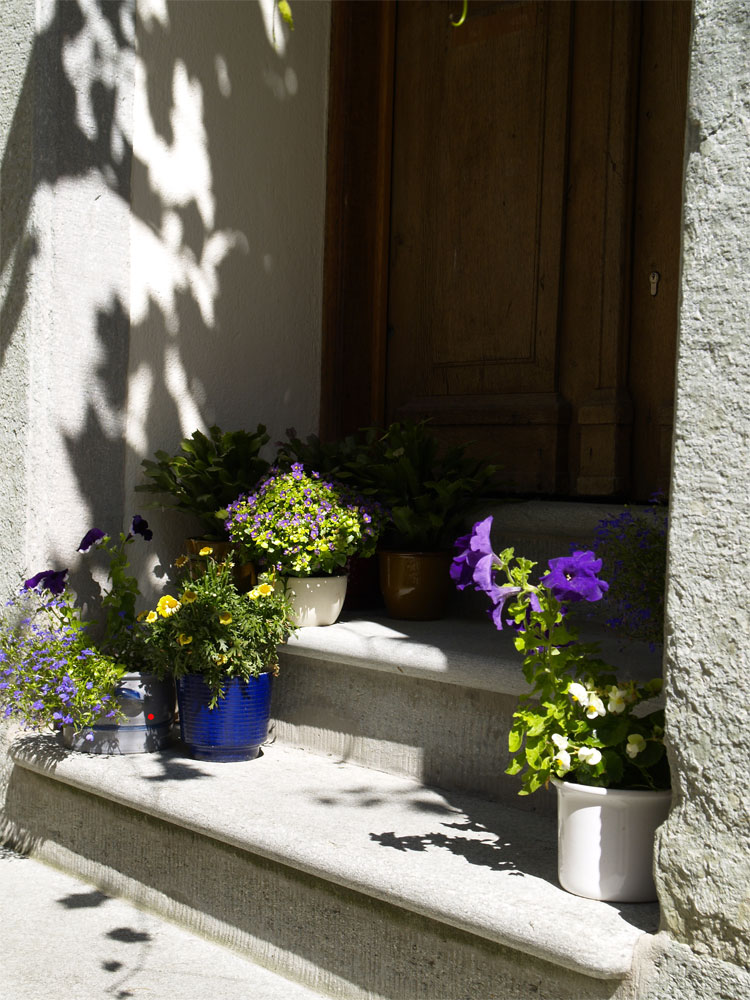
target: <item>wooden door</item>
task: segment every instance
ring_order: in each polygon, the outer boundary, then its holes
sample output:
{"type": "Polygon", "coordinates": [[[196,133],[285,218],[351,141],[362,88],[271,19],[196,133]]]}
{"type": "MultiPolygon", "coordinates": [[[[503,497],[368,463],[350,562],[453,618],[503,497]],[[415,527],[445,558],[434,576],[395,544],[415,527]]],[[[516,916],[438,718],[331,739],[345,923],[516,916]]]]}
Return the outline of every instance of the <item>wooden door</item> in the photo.
{"type": "Polygon", "coordinates": [[[399,6],[396,42],[386,406],[387,420],[428,415],[446,438],[471,440],[476,449],[499,458],[507,485],[549,493],[557,488],[569,412],[557,389],[559,295],[562,266],[571,13],[569,3],[472,2],[466,23],[456,30],[449,22],[455,4],[416,0],[399,6]]]}
{"type": "Polygon", "coordinates": [[[449,25],[461,4],[413,0],[397,4],[334,4],[322,430],[329,437],[368,423],[428,415],[446,441],[463,441],[502,466],[501,488],[516,494],[642,497],[660,484],[670,443],[669,411],[676,324],[676,284],[689,3],[588,3],[470,0],[468,21],[459,29],[449,25]],[[643,265],[665,276],[658,306],[643,301],[643,265]],[[665,377],[646,374],[656,358],[665,377]]]}

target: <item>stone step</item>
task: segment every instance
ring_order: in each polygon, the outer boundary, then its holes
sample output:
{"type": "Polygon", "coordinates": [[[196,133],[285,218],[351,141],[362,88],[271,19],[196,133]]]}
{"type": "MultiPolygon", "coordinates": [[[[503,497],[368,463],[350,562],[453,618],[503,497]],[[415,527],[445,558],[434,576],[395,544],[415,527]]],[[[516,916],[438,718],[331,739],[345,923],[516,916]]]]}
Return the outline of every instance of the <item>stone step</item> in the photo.
{"type": "Polygon", "coordinates": [[[610,905],[569,895],[555,884],[556,830],[549,820],[473,797],[430,789],[412,780],[276,745],[250,764],[212,764],[185,759],[179,748],[158,754],[104,758],[65,750],[51,737],[23,737],[13,745],[1,835],[18,849],[86,879],[105,893],[120,896],[231,947],[264,966],[320,992],[349,1000],[388,998],[395,1000],[507,1000],[530,996],[543,1000],[633,1000],[631,970],[635,950],[650,941],[659,917],[656,905],[610,905]]]}
{"type": "MultiPolygon", "coordinates": [[[[504,774],[508,762],[507,737],[518,696],[527,690],[511,632],[497,632],[488,620],[450,619],[433,622],[406,622],[361,613],[324,628],[302,628],[280,652],[281,673],[275,687],[272,706],[274,738],[280,743],[414,779],[431,786],[473,793],[529,810],[554,812],[554,800],[535,796],[518,799],[518,780],[504,774]]],[[[601,643],[603,656],[625,677],[644,679],[661,675],[661,652],[638,642],[623,648],[616,637],[593,624],[583,626],[581,636],[601,643]]]]}

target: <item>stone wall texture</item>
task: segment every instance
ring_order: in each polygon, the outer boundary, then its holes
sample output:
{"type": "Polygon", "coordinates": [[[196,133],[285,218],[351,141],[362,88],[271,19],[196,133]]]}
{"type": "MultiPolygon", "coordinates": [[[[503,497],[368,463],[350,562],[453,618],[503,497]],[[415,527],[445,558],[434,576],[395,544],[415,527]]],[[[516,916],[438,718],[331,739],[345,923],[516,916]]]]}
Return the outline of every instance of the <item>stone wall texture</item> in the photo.
{"type": "MultiPolygon", "coordinates": [[[[710,962],[719,961],[746,968],[750,963],[750,803],[746,783],[750,715],[747,692],[750,687],[750,562],[747,557],[750,527],[750,225],[750,4],[741,0],[699,0],[695,5],[687,138],[682,281],[667,596],[666,679],[669,741],[675,791],[674,808],[658,839],[657,868],[663,927],[675,941],[688,946],[697,964],[691,975],[711,982],[710,962]]],[[[684,956],[675,952],[673,968],[684,968],[684,956]]],[[[740,996],[729,991],[702,996],[740,996]]]]}

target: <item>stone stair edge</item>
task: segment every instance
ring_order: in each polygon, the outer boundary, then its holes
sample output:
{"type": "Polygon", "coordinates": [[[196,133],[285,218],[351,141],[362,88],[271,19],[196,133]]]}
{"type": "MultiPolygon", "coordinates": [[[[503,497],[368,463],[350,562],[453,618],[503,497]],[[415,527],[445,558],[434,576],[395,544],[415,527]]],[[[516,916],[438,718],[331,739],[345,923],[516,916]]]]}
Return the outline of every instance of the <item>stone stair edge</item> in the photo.
{"type": "MultiPolygon", "coordinates": [[[[376,613],[362,612],[358,614],[346,614],[334,625],[318,628],[302,628],[280,650],[281,659],[287,656],[319,661],[329,661],[354,667],[410,676],[467,688],[474,688],[517,697],[529,689],[522,672],[522,659],[513,646],[513,633],[509,630],[497,632],[485,618],[479,621],[452,617],[432,622],[398,621],[376,613]]],[[[593,624],[580,629],[581,639],[600,643],[602,655],[622,676],[644,679],[662,675],[662,648],[649,649],[646,643],[636,642],[624,644],[613,634],[593,624]]]]}
{"type": "Polygon", "coordinates": [[[555,830],[548,820],[462,794],[443,793],[408,779],[276,745],[252,764],[210,764],[182,757],[180,748],[161,754],[103,758],[65,751],[52,737],[24,737],[13,745],[10,756],[18,766],[265,858],[596,979],[623,979],[630,973],[636,941],[646,932],[655,930],[656,906],[646,905],[614,906],[573,896],[560,889],[554,880],[555,830]],[[251,812],[243,804],[254,801],[251,812]]]}

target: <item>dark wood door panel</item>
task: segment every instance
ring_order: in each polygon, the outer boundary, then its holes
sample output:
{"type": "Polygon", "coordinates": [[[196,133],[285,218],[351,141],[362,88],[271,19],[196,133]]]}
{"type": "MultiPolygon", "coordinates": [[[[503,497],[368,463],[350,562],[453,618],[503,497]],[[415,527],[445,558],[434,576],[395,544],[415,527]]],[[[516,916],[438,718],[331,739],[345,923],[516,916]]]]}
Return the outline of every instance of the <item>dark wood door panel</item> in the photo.
{"type": "Polygon", "coordinates": [[[387,411],[392,416],[414,407],[418,397],[496,396],[505,393],[554,393],[556,386],[556,345],[564,189],[570,11],[568,3],[515,3],[469,4],[469,18],[462,29],[452,29],[448,20],[451,4],[416,2],[400,5],[397,30],[392,192],[387,411]]]}

